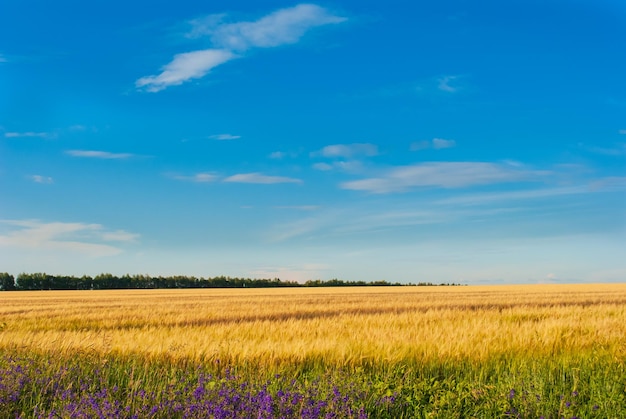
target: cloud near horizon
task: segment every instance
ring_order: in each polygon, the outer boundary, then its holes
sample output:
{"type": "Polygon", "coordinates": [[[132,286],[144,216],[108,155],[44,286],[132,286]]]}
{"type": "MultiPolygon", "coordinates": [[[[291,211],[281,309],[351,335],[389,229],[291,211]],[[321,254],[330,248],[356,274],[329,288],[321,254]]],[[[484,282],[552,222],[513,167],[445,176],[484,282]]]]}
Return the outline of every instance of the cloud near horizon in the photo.
{"type": "Polygon", "coordinates": [[[0,226],[9,226],[9,232],[0,235],[0,246],[5,246],[29,249],[33,250],[42,249],[46,251],[68,251],[93,257],[112,256],[122,252],[121,248],[105,243],[107,242],[128,243],[133,242],[140,238],[138,234],[130,233],[123,230],[109,231],[99,224],[55,222],[44,222],[37,220],[0,220],[0,226]]]}
{"type": "Polygon", "coordinates": [[[161,68],[161,74],[143,77],[137,80],[135,84],[138,89],[156,93],[170,86],[179,85],[190,80],[202,78],[214,68],[242,55],[240,54],[252,48],[266,48],[297,43],[308,30],[315,27],[344,22],[346,18],[333,15],[324,8],[313,4],[300,4],[295,7],[280,9],[263,17],[256,21],[247,22],[223,23],[224,15],[212,15],[191,21],[192,29],[186,36],[192,38],[209,37],[214,48],[188,52],[175,55],[173,60],[161,68]]]}
{"type": "Polygon", "coordinates": [[[509,165],[484,162],[430,162],[404,166],[394,167],[385,171],[381,176],[340,183],[341,189],[358,190],[379,194],[399,192],[404,192],[412,188],[419,187],[459,188],[480,185],[515,182],[538,180],[547,175],[548,171],[531,171],[509,165]]]}

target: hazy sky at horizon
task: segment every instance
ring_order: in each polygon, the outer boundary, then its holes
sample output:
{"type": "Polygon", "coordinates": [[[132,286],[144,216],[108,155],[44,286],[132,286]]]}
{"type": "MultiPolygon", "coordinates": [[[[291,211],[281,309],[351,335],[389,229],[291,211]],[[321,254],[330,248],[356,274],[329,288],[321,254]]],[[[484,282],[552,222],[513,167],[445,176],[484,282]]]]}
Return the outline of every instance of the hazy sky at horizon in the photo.
{"type": "Polygon", "coordinates": [[[626,279],[626,3],[616,0],[437,1],[427,2],[351,0],[304,3],[281,1],[85,1],[4,0],[0,5],[0,271],[63,274],[133,273],[275,277],[293,280],[322,279],[457,282],[467,283],[610,282],[626,279]]]}

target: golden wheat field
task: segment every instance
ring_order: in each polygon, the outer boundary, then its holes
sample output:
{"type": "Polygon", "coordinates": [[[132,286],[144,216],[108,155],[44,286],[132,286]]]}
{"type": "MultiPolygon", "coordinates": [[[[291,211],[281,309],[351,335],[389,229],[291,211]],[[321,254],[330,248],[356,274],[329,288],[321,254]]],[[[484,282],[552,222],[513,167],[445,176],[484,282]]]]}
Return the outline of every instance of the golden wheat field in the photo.
{"type": "Polygon", "coordinates": [[[202,360],[213,359],[274,365],[319,362],[340,366],[382,362],[391,363],[433,360],[458,357],[479,360],[511,353],[533,357],[571,353],[578,354],[608,353],[621,358],[626,357],[626,284],[595,284],[589,285],[477,286],[455,287],[400,287],[150,290],[9,292],[0,293],[0,347],[69,353],[92,352],[99,354],[137,354],[143,357],[202,360]]]}

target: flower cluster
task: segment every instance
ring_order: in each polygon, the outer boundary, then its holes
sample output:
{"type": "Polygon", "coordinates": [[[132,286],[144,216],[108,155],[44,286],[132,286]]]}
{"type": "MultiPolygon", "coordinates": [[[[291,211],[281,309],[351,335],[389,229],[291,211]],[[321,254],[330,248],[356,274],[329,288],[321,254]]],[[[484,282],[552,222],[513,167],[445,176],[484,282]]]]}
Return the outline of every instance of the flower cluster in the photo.
{"type": "Polygon", "coordinates": [[[133,384],[124,389],[114,385],[109,387],[100,370],[94,370],[92,376],[84,377],[77,376],[80,371],[65,367],[51,375],[42,374],[34,364],[23,363],[10,359],[0,370],[0,410],[8,413],[13,417],[31,417],[31,414],[23,416],[23,398],[35,398],[32,418],[98,418],[105,419],[130,418],[249,418],[367,418],[360,396],[352,391],[350,395],[343,392],[335,385],[326,389],[320,380],[305,385],[295,380],[289,380],[277,375],[274,379],[258,384],[247,382],[229,371],[217,377],[200,371],[192,380],[169,383],[159,392],[149,391],[133,384]]]}

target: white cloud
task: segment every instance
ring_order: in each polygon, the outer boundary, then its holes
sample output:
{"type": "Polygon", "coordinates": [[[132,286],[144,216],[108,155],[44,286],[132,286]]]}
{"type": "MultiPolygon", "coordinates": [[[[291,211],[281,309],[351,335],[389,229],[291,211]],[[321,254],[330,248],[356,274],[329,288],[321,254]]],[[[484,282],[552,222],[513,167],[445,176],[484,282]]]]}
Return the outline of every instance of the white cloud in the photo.
{"type": "Polygon", "coordinates": [[[55,138],[56,136],[55,134],[46,132],[5,132],[4,136],[7,138],[55,138]]]}
{"type": "Polygon", "coordinates": [[[133,157],[135,155],[128,153],[113,153],[104,151],[88,150],[69,150],[65,153],[74,157],[94,158],[105,159],[125,159],[133,157]]]}
{"type": "Polygon", "coordinates": [[[586,146],[582,144],[578,144],[587,151],[592,153],[610,156],[621,156],[626,155],[626,143],[616,144],[612,147],[586,146]]]}
{"type": "Polygon", "coordinates": [[[275,151],[269,154],[268,156],[269,158],[278,160],[286,158],[294,158],[298,157],[301,153],[303,151],[299,150],[301,151],[275,151]]]}
{"type": "Polygon", "coordinates": [[[297,205],[293,206],[276,206],[273,208],[280,209],[291,209],[305,211],[311,211],[319,209],[320,207],[316,205],[297,205]]]}
{"type": "Polygon", "coordinates": [[[214,48],[189,52],[175,55],[173,60],[162,68],[162,72],[157,75],[143,77],[137,80],[135,84],[137,88],[150,92],[158,92],[170,86],[179,85],[190,80],[204,77],[211,69],[240,56],[237,54],[252,48],[264,48],[296,43],[310,29],[319,26],[344,22],[345,18],[333,15],[323,8],[312,4],[301,4],[291,8],[280,9],[256,21],[248,22],[223,23],[224,15],[211,15],[204,18],[191,21],[192,31],[186,35],[191,38],[209,37],[214,48]]]}
{"type": "Polygon", "coordinates": [[[410,151],[418,151],[430,148],[432,144],[428,141],[423,140],[425,141],[420,141],[411,143],[410,147],[410,151]]]}
{"type": "Polygon", "coordinates": [[[54,182],[53,181],[52,177],[46,176],[36,175],[32,175],[28,177],[34,182],[36,183],[47,184],[51,184],[54,182]]]}
{"type": "Polygon", "coordinates": [[[217,135],[212,135],[208,137],[211,139],[217,140],[221,141],[224,141],[233,140],[241,138],[241,136],[228,134],[215,134],[217,135]]]}
{"type": "Polygon", "coordinates": [[[548,172],[522,170],[506,165],[482,162],[431,162],[405,166],[395,167],[386,171],[382,176],[353,181],[345,182],[340,185],[343,189],[360,190],[376,193],[402,192],[414,187],[430,187],[457,188],[478,185],[535,180],[541,176],[545,176],[548,172]]]}
{"type": "Polygon", "coordinates": [[[548,188],[499,192],[475,194],[461,195],[443,199],[435,202],[436,204],[445,205],[462,205],[466,206],[492,204],[496,202],[505,202],[519,200],[531,200],[549,198],[560,196],[569,195],[582,194],[591,192],[590,186],[568,186],[570,187],[548,188]]]}
{"type": "Polygon", "coordinates": [[[450,84],[457,79],[458,79],[458,76],[444,76],[438,79],[438,89],[445,92],[454,93],[458,91],[458,87],[455,87],[450,84]]]}
{"type": "Polygon", "coordinates": [[[127,232],[123,230],[118,230],[111,232],[103,232],[101,235],[101,239],[105,241],[126,242],[135,242],[140,236],[139,234],[131,233],[127,232]]]}
{"type": "Polygon", "coordinates": [[[190,176],[175,175],[171,175],[172,178],[178,180],[188,181],[200,183],[210,183],[216,181],[219,177],[218,175],[211,173],[197,173],[197,174],[190,176]]]}
{"type": "Polygon", "coordinates": [[[606,177],[597,179],[591,182],[589,185],[590,190],[595,192],[598,191],[615,191],[626,190],[626,177],[615,176],[606,177]]]}
{"type": "Polygon", "coordinates": [[[130,242],[137,239],[139,235],[120,230],[109,232],[100,224],[54,222],[45,223],[38,220],[0,220],[0,225],[8,226],[9,232],[0,235],[0,246],[33,250],[62,251],[81,254],[94,257],[109,256],[121,253],[123,249],[99,242],[105,241],[130,242]]]}
{"type": "Polygon", "coordinates": [[[443,149],[455,147],[456,143],[454,140],[448,140],[439,138],[435,138],[432,140],[433,148],[436,149],[443,149]]]}
{"type": "Polygon", "coordinates": [[[312,165],[313,168],[320,171],[341,170],[347,172],[359,172],[362,168],[362,163],[358,161],[334,161],[329,164],[324,162],[316,163],[312,165]]]}
{"type": "Polygon", "coordinates": [[[235,54],[228,50],[216,49],[207,49],[178,54],[175,55],[173,60],[162,68],[162,72],[157,75],[143,77],[137,80],[135,84],[137,88],[145,90],[149,92],[158,92],[170,86],[179,85],[187,81],[204,77],[211,69],[237,57],[235,54]]]}
{"type": "Polygon", "coordinates": [[[316,163],[312,165],[313,168],[317,170],[324,171],[329,171],[333,169],[333,166],[327,163],[320,162],[322,163],[316,163]]]}
{"type": "Polygon", "coordinates": [[[311,153],[311,157],[320,156],[331,158],[335,158],[340,157],[349,158],[357,156],[373,156],[378,155],[378,149],[376,145],[368,143],[354,143],[350,144],[337,144],[325,146],[325,147],[318,151],[311,153]]]}
{"type": "Polygon", "coordinates": [[[442,149],[451,148],[456,146],[456,142],[453,140],[448,140],[440,138],[435,138],[430,141],[421,141],[415,142],[410,145],[410,151],[418,151],[427,149],[431,148],[436,149],[442,149]]]}
{"type": "Polygon", "coordinates": [[[278,176],[272,176],[264,175],[260,173],[247,173],[245,174],[237,174],[226,178],[223,182],[247,183],[260,184],[266,184],[289,183],[302,183],[302,180],[294,178],[278,176]]]}
{"type": "Polygon", "coordinates": [[[211,15],[203,19],[192,21],[193,28],[191,36],[196,37],[203,35],[208,35],[215,46],[234,51],[244,51],[254,47],[264,48],[296,43],[309,30],[315,27],[344,22],[346,18],[333,15],[323,8],[313,4],[301,4],[294,7],[278,10],[253,22],[222,23],[223,15],[211,15]]]}
{"type": "Polygon", "coordinates": [[[626,135],[626,129],[621,129],[617,132],[619,132],[619,134],[626,135]]]}

